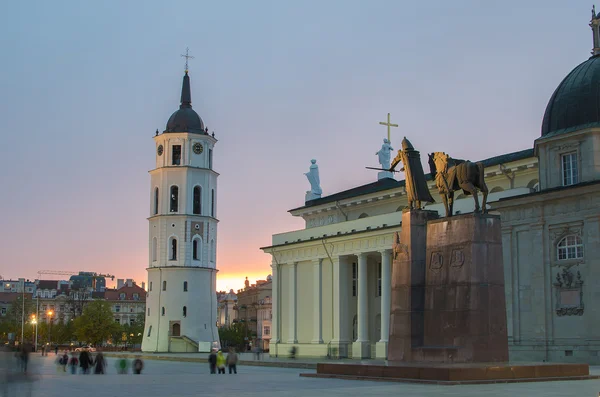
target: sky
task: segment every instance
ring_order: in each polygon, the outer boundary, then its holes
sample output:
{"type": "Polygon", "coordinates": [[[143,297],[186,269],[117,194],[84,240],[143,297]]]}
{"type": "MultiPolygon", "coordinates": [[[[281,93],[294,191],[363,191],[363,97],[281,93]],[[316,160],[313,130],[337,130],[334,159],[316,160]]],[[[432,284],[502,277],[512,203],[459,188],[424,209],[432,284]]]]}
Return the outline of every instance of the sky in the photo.
{"type": "Polygon", "coordinates": [[[214,153],[214,168],[218,173],[218,290],[240,289],[246,276],[252,281],[270,275],[270,257],[258,248],[270,245],[272,234],[301,229],[305,223],[286,211],[303,205],[305,192],[311,188],[305,176],[312,158],[317,159],[324,196],[376,180],[376,155],[387,130],[378,124],[388,114],[400,127],[392,130],[392,147],[406,136],[420,152],[445,151],[454,157],[478,160],[531,147],[540,133],[542,115],[551,94],[568,72],[589,57],[592,45],[590,1],[528,0],[487,1],[471,0],[413,2],[393,0],[213,1],[56,1],[6,1],[0,20],[0,112],[1,122],[0,215],[0,275],[6,279],[21,277],[36,279],[38,270],[92,271],[145,282],[148,263],[149,170],[154,167],[154,130],[163,130],[171,113],[178,109],[184,64],[181,54],[189,47],[193,107],[218,140],[214,153]]]}

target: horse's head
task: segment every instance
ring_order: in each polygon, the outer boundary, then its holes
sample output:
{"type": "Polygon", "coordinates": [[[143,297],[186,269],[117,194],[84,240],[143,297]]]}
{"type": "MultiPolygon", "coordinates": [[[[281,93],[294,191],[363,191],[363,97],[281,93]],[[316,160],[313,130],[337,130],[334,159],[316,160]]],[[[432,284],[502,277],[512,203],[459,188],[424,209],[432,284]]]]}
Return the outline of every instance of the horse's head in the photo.
{"type": "Polygon", "coordinates": [[[446,171],[448,165],[449,157],[445,152],[433,152],[432,155],[433,162],[435,166],[437,172],[442,172],[446,171]]]}

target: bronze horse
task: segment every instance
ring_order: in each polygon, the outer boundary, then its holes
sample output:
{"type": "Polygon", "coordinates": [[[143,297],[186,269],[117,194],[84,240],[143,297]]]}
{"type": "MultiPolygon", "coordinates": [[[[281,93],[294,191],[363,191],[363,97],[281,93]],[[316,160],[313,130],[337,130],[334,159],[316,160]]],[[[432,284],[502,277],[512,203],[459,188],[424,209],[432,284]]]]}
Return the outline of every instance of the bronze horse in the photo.
{"type": "Polygon", "coordinates": [[[443,152],[435,152],[428,155],[431,174],[436,183],[439,193],[442,197],[446,212],[447,217],[452,216],[453,210],[454,192],[462,189],[465,195],[473,195],[475,206],[475,212],[486,212],[486,206],[488,191],[484,178],[484,167],[481,162],[475,163],[469,161],[453,159],[447,154],[443,152]],[[478,191],[481,191],[483,198],[481,207],[479,206],[478,191]]]}

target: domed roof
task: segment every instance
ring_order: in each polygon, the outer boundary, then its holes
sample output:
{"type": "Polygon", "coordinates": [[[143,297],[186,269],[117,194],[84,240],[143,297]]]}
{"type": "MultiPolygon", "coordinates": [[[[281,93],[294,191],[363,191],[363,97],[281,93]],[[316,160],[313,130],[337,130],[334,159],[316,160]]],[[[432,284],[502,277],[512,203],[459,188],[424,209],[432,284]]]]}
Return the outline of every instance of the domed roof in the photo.
{"type": "Polygon", "coordinates": [[[191,98],[190,79],[186,70],[183,80],[180,108],[171,115],[167,123],[165,132],[188,132],[205,134],[205,127],[203,122],[199,115],[192,109],[191,102],[191,98]]]}
{"type": "Polygon", "coordinates": [[[596,126],[600,126],[600,56],[594,56],[573,69],[560,84],[551,97],[544,115],[542,127],[542,136],[558,134],[596,126]]]}

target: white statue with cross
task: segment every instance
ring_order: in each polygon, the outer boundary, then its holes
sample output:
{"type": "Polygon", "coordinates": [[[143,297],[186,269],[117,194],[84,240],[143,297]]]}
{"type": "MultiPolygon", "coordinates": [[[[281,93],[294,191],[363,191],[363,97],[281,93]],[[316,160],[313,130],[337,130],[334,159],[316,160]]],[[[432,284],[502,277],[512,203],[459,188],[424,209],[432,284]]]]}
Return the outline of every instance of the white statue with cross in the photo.
{"type": "Polygon", "coordinates": [[[378,180],[389,178],[393,178],[393,173],[389,171],[391,159],[391,152],[394,150],[391,145],[390,127],[398,127],[398,124],[392,124],[390,120],[390,112],[387,115],[387,122],[379,122],[379,124],[387,126],[387,131],[388,137],[383,140],[383,144],[380,150],[376,154],[378,157],[379,162],[383,170],[378,173],[378,180]]]}

